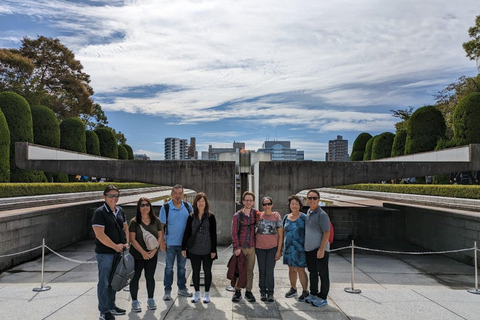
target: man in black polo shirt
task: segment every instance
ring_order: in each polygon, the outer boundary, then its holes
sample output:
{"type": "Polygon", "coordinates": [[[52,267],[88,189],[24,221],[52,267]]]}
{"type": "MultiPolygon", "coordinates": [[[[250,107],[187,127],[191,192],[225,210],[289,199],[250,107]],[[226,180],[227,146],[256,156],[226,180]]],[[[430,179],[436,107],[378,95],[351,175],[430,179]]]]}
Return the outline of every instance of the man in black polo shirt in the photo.
{"type": "Polygon", "coordinates": [[[112,270],[115,254],[115,252],[121,252],[128,247],[129,239],[128,227],[123,209],[120,207],[116,206],[119,198],[119,191],[114,185],[108,185],[104,191],[105,204],[95,210],[92,220],[92,227],[96,237],[95,242],[96,245],[95,250],[98,267],[98,274],[99,278],[97,288],[98,304],[98,308],[100,312],[100,320],[115,320],[114,315],[124,315],[126,310],[119,308],[115,305],[115,300],[116,292],[109,285],[109,278],[112,270]]]}

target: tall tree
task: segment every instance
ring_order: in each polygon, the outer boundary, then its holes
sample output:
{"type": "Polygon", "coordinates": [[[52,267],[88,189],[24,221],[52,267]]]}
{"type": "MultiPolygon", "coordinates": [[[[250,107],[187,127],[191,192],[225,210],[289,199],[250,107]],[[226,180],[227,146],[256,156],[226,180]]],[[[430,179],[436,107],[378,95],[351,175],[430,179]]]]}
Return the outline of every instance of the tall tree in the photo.
{"type": "Polygon", "coordinates": [[[407,109],[391,110],[390,110],[393,114],[393,116],[403,120],[395,124],[396,131],[402,130],[406,130],[407,126],[407,122],[413,113],[413,107],[409,106],[407,109]]]}
{"type": "Polygon", "coordinates": [[[7,49],[0,49],[0,92],[7,91],[11,91],[24,96],[28,93],[31,86],[31,77],[34,69],[34,65],[32,61],[18,53],[13,52],[7,49]]]}
{"type": "Polygon", "coordinates": [[[475,26],[469,28],[468,32],[469,36],[474,39],[463,43],[463,47],[466,53],[466,55],[470,60],[474,60],[480,58],[480,15],[476,17],[475,22],[475,26]]]}
{"type": "Polygon", "coordinates": [[[94,102],[93,107],[93,108],[91,113],[83,113],[80,117],[84,122],[87,129],[90,130],[94,130],[100,127],[106,126],[108,123],[107,117],[102,109],[100,104],[94,102]]]}

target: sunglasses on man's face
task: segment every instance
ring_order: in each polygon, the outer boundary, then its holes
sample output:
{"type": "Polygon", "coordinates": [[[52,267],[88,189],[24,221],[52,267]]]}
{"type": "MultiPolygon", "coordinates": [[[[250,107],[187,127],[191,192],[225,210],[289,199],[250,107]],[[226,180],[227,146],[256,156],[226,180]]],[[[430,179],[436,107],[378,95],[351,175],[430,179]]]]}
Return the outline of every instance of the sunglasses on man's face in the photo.
{"type": "Polygon", "coordinates": [[[110,199],[115,198],[119,198],[119,194],[107,194],[106,197],[110,199]]]}

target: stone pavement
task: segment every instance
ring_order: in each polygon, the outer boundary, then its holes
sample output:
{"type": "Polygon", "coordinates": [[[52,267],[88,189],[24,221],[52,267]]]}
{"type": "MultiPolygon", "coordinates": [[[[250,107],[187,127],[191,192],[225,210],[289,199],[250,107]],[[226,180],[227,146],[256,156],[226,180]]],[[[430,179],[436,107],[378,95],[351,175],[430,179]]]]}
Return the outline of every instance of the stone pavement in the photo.
{"type": "MultiPolygon", "coordinates": [[[[211,290],[212,302],[208,304],[190,302],[189,298],[177,297],[175,286],[172,293],[173,301],[163,302],[163,271],[164,253],[160,254],[156,277],[157,282],[156,295],[158,309],[154,311],[146,310],[146,291],[144,279],[140,283],[139,297],[144,311],[140,313],[130,312],[131,300],[127,291],[117,293],[117,305],[127,310],[127,315],[115,317],[119,319],[151,320],[156,319],[207,319],[211,320],[236,319],[425,319],[480,319],[480,295],[468,293],[466,289],[474,286],[474,268],[442,256],[417,256],[374,254],[357,251],[355,258],[355,287],[362,290],[361,294],[348,294],[343,289],[351,286],[350,249],[332,253],[330,260],[331,287],[328,306],[318,308],[283,296],[289,290],[288,269],[280,261],[275,269],[276,287],[275,303],[259,302],[258,279],[254,278],[254,292],[258,302],[250,303],[243,299],[240,303],[231,303],[232,293],[225,290],[228,283],[226,276],[226,264],[231,254],[231,249],[220,248],[220,258],[213,263],[214,278],[211,290]]],[[[47,285],[51,286],[51,290],[43,292],[33,292],[32,288],[40,286],[41,259],[25,263],[0,274],[0,299],[1,319],[68,319],[72,320],[89,319],[98,319],[96,288],[97,271],[96,264],[79,264],[67,261],[51,253],[46,256],[44,280],[47,285]]],[[[81,261],[95,261],[93,240],[86,240],[58,251],[63,255],[81,261]]],[[[412,246],[392,247],[396,244],[384,244],[386,249],[419,250],[412,246]]],[[[187,261],[188,273],[190,277],[190,267],[187,261]]],[[[369,243],[363,243],[363,247],[369,247],[369,243]]],[[[339,248],[344,243],[335,243],[339,248]]]]}

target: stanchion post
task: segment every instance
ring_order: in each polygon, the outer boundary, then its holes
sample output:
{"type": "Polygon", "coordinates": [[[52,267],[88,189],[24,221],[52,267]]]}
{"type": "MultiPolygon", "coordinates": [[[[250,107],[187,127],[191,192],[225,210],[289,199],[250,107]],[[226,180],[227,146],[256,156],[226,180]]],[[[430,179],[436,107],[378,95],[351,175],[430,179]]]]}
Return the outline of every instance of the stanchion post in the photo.
{"type": "Polygon", "coordinates": [[[480,294],[480,291],[478,287],[478,261],[477,257],[478,253],[477,241],[475,241],[474,244],[474,255],[475,281],[475,286],[476,287],[467,289],[468,292],[475,294],[480,294]]]}
{"type": "Polygon", "coordinates": [[[361,291],[360,289],[355,289],[354,286],[354,268],[355,270],[354,261],[354,249],[355,245],[354,244],[354,240],[352,240],[351,245],[352,248],[351,253],[351,288],[344,288],[345,292],[354,294],[358,294],[362,292],[361,291]]]}
{"type": "Polygon", "coordinates": [[[39,287],[34,288],[33,291],[38,292],[46,291],[51,289],[51,287],[49,286],[44,286],[44,271],[45,253],[45,240],[43,237],[42,244],[42,254],[41,273],[41,286],[39,287]]]}

